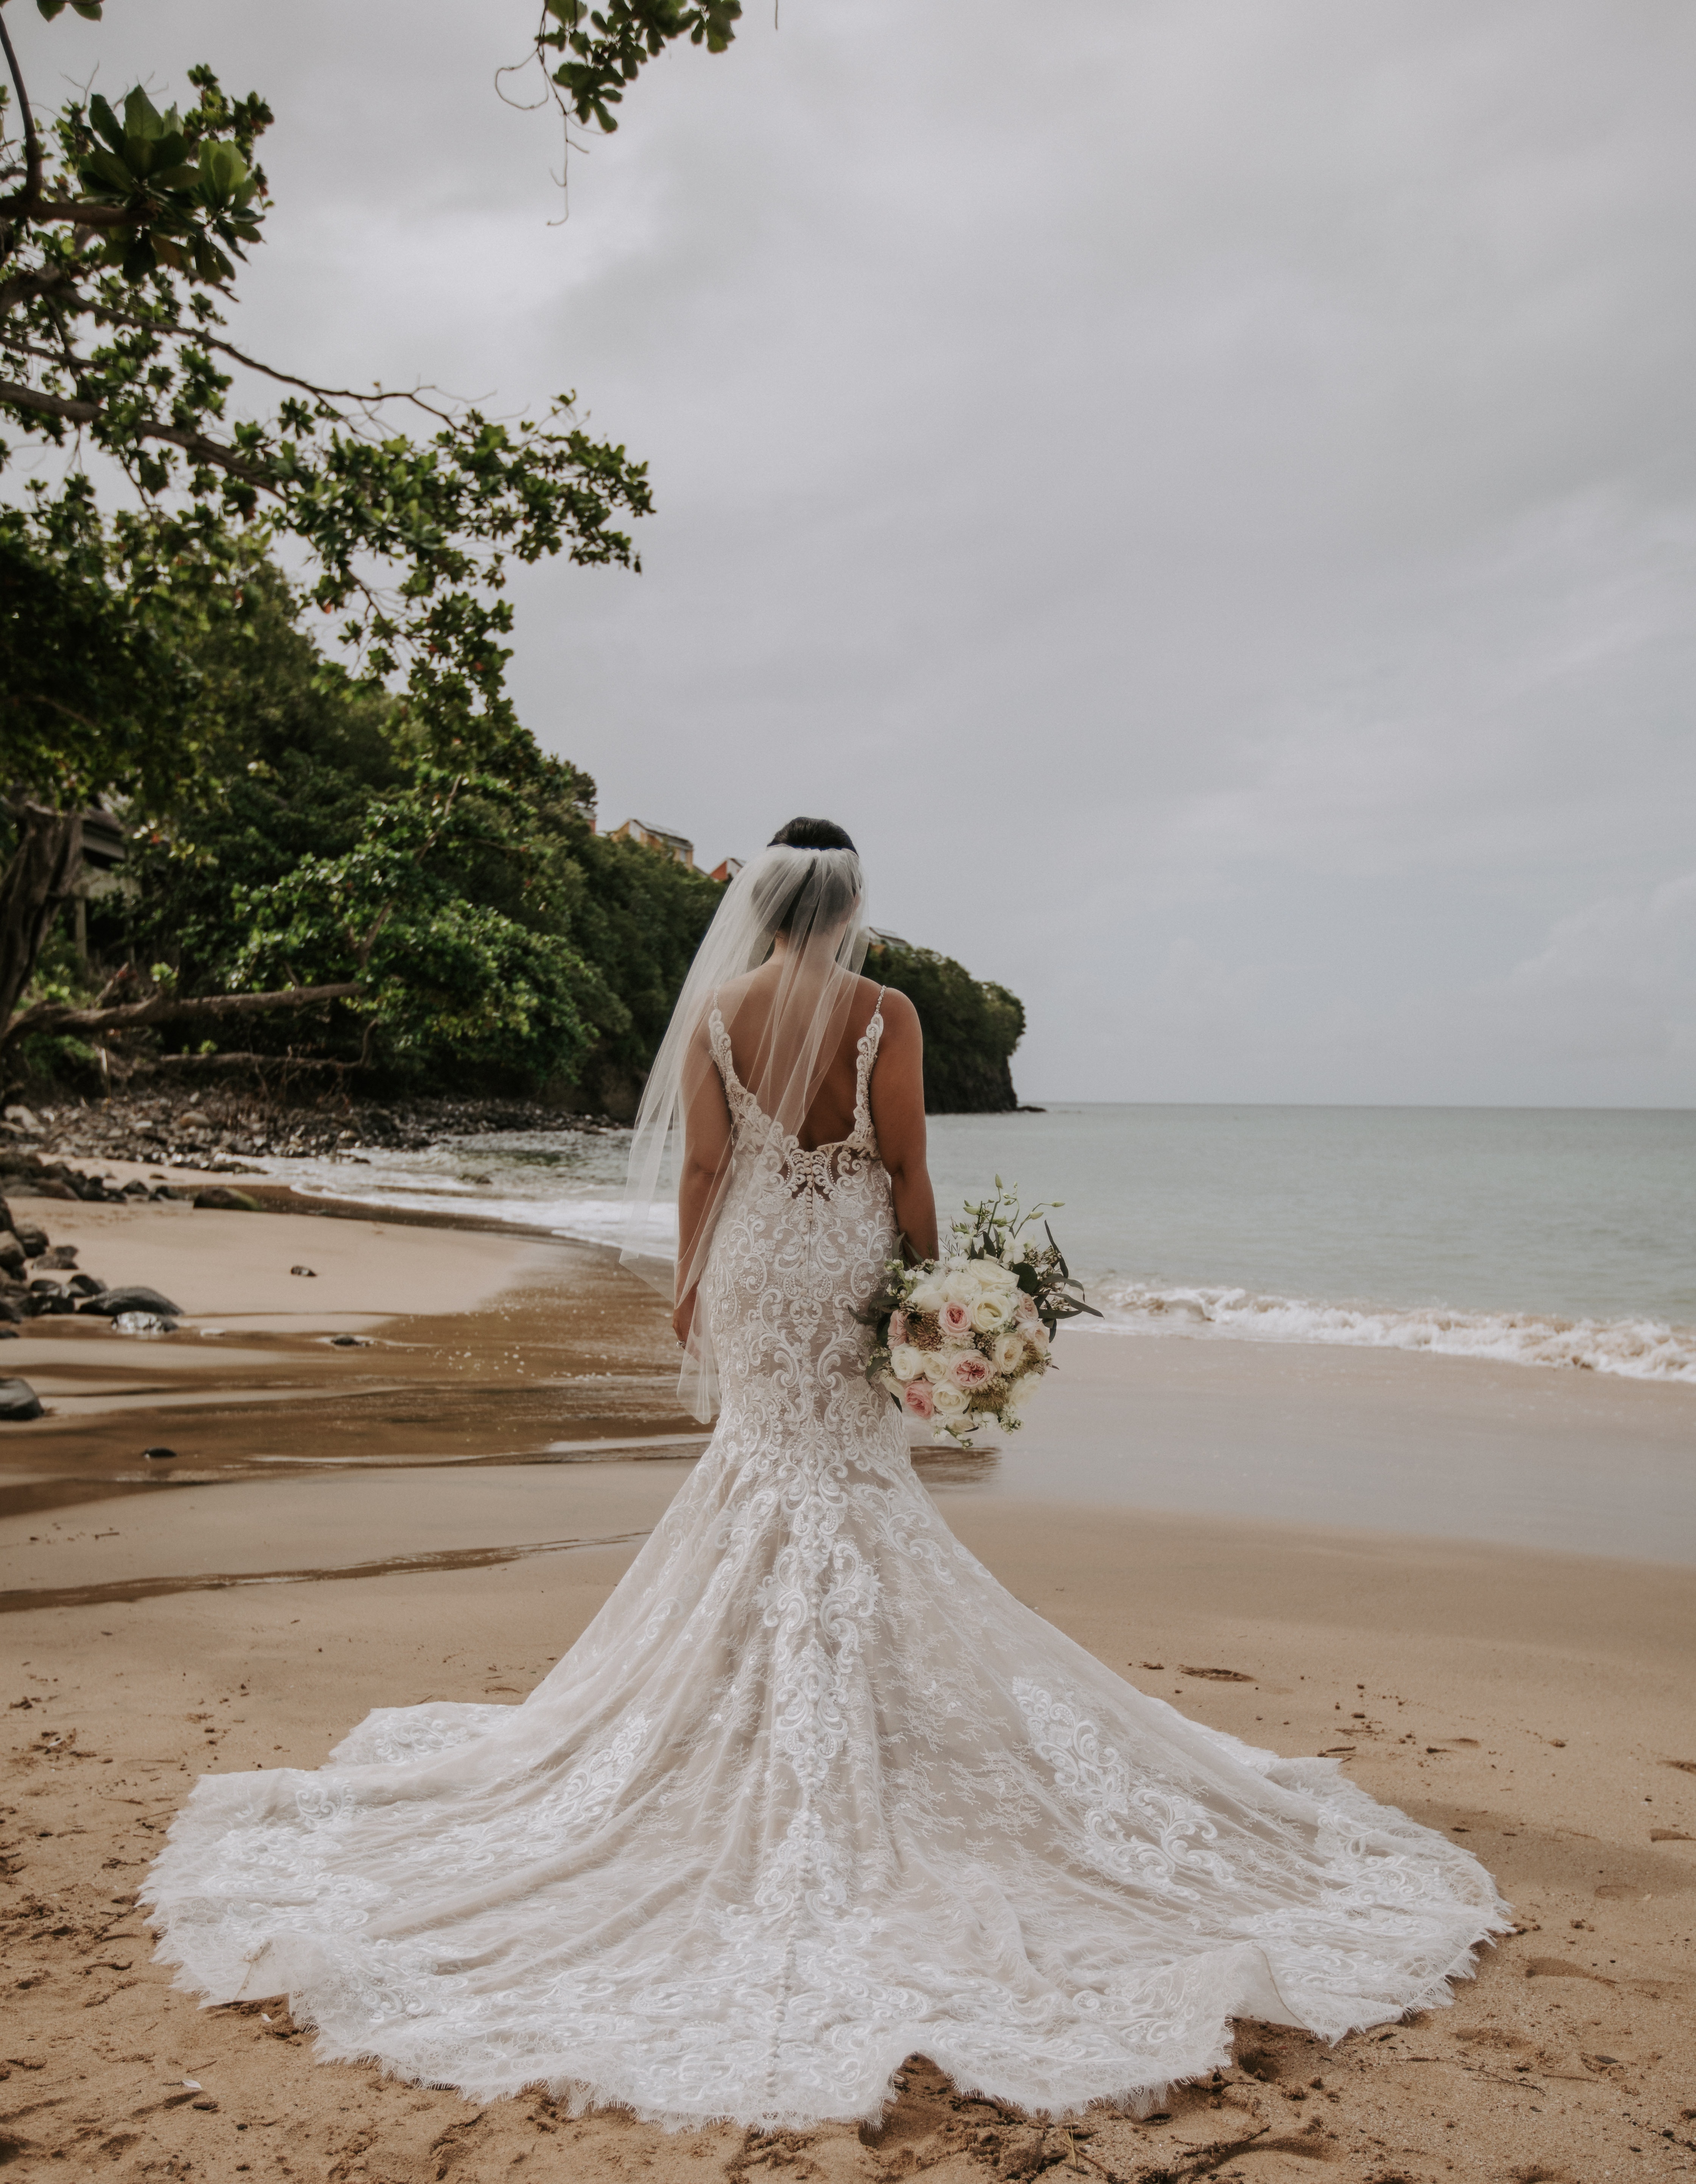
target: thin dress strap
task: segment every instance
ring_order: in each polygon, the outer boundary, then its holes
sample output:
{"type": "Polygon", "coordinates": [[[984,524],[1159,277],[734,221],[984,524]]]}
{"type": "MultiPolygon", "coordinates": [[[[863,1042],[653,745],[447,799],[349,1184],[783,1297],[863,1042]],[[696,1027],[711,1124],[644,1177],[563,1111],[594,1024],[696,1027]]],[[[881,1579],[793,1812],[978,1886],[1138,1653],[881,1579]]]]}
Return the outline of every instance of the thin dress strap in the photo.
{"type": "Polygon", "coordinates": [[[856,1087],[853,1136],[855,1141],[863,1141],[870,1137],[869,1079],[878,1051],[883,1024],[881,1005],[888,987],[880,987],[874,1009],[858,1042],[856,1050],[856,1087]]]}
{"type": "Polygon", "coordinates": [[[740,1082],[735,1068],[733,1050],[715,993],[707,1021],[709,1049],[722,1080],[734,1122],[745,1118],[746,1111],[757,1106],[751,1095],[740,1082]]]}

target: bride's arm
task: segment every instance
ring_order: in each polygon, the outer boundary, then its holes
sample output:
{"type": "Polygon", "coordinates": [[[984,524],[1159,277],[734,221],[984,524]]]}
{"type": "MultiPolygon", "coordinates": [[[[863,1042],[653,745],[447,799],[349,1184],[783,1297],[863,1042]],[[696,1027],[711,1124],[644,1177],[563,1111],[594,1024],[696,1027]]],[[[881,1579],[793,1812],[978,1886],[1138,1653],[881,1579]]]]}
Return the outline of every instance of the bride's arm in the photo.
{"type": "Polygon", "coordinates": [[[699,1280],[703,1269],[706,1228],[729,1165],[731,1149],[731,1124],[727,1100],[702,1031],[691,1050],[687,1068],[689,1084],[684,1117],[684,1150],[679,1183],[676,1306],[672,1324],[680,1342],[687,1344],[695,1307],[699,1280]]]}
{"type": "Polygon", "coordinates": [[[892,989],[886,991],[882,1003],[884,1025],[869,1088],[870,1106],[880,1156],[891,1179],[895,1217],[912,1253],[922,1260],[938,1256],[938,1230],[933,1190],[927,1167],[922,1034],[916,1011],[907,997],[892,989]]]}

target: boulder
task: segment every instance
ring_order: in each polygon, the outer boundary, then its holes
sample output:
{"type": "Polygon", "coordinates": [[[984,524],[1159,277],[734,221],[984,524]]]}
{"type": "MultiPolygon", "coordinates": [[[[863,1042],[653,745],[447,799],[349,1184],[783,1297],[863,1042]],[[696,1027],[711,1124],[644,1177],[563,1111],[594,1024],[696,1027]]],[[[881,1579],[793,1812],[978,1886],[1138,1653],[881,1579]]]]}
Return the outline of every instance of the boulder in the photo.
{"type": "Polygon", "coordinates": [[[56,1285],[39,1288],[32,1284],[31,1294],[25,1301],[25,1309],[30,1317],[63,1316],[74,1312],[77,1308],[77,1299],[56,1285]]]}
{"type": "Polygon", "coordinates": [[[47,1233],[38,1226],[26,1219],[15,1222],[14,1230],[26,1255],[32,1259],[41,1256],[50,1247],[47,1233]]]}
{"type": "Polygon", "coordinates": [[[143,1285],[127,1285],[105,1290],[77,1306],[81,1312],[114,1318],[121,1313],[138,1312],[175,1319],[183,1317],[183,1309],[155,1290],[143,1285]]]}
{"type": "Polygon", "coordinates": [[[20,1303],[10,1296],[0,1296],[0,1323],[16,1323],[25,1316],[20,1303]]]}
{"type": "Polygon", "coordinates": [[[44,1407],[29,1384],[21,1379],[0,1379],[0,1422],[24,1422],[42,1417],[44,1407]]]}
{"type": "Polygon", "coordinates": [[[52,1246],[40,1256],[37,1262],[37,1271],[74,1269],[77,1262],[78,1247],[73,1245],[62,1244],[52,1246]]]}
{"type": "Polygon", "coordinates": [[[80,1297],[92,1297],[102,1294],[106,1286],[99,1279],[86,1272],[81,1272],[73,1275],[65,1288],[80,1297]]]}
{"type": "Polygon", "coordinates": [[[249,1194],[222,1186],[209,1186],[198,1190],[192,1201],[195,1209],[239,1211],[259,1212],[265,1210],[261,1203],[249,1194]]]}
{"type": "Polygon", "coordinates": [[[0,1269],[11,1275],[20,1275],[26,1263],[26,1253],[19,1238],[8,1229],[0,1232],[0,1269]]]}

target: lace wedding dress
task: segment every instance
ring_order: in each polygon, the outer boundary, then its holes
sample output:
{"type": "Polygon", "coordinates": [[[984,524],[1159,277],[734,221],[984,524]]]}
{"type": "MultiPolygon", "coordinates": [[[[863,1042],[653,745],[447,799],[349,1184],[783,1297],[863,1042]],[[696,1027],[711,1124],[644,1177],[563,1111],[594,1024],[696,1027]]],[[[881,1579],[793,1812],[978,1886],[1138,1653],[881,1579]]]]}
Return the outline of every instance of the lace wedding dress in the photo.
{"type": "Polygon", "coordinates": [[[771,1125],[739,1079],[716,1006],[710,1039],[732,1110],[736,1162],[702,1289],[722,1374],[722,1415],[708,1450],[595,1622],[522,1705],[429,1703],[372,1713],[321,1769],[202,1778],[145,1892],[180,1982],[218,2002],[287,1993],[329,2059],[375,2058],[397,2074],[489,2099],[539,2081],[577,2103],[615,2103],[672,2126],[717,2118],[771,2126],[878,2116],[901,2060],[922,2052],[965,2087],[1056,2114],[1102,2098],[1134,2105],[1226,2059],[1234,2017],[1302,2025],[1328,2038],[1445,2001],[1481,1940],[1507,1924],[1492,1880],[1471,1855],[1341,1780],[1335,1762],[1284,1759],[1198,1725],[1124,1682],[1018,1602],[953,1538],[913,1474],[898,1412],[862,1375],[869,1336],[856,1318],[895,1241],[867,1099],[881,1015],[861,1039],[852,1134],[813,1150],[771,1125]]]}

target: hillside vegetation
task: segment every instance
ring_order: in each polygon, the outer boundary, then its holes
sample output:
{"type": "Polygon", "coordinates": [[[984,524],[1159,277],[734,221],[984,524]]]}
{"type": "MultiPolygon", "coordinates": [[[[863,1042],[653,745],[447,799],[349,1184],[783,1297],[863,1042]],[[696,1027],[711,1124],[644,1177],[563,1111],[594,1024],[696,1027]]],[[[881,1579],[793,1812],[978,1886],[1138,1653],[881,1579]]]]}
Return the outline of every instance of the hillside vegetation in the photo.
{"type": "MultiPolygon", "coordinates": [[[[240,631],[209,631],[197,658],[198,712],[218,722],[168,816],[149,824],[130,811],[128,859],[85,905],[86,961],[66,906],[25,1000],[115,1004],[289,987],[357,988],[317,1007],[81,1033],[73,1026],[20,1039],[8,1053],[14,1083],[59,1079],[106,1089],[165,1075],[184,1083],[241,1067],[293,1089],[540,1095],[561,1106],[628,1117],[691,958],[722,895],[721,884],[652,850],[594,830],[594,783],[516,727],[497,755],[455,768],[413,734],[404,704],[354,685],[326,661],[298,624],[298,603],[273,570],[255,578],[240,631]]],[[[912,995],[926,1031],[928,1104],[934,1110],[994,1110],[1015,1105],[1008,1061],[1024,1024],[1018,1000],[931,951],[886,944],[875,949],[868,972],[912,995]]]]}

